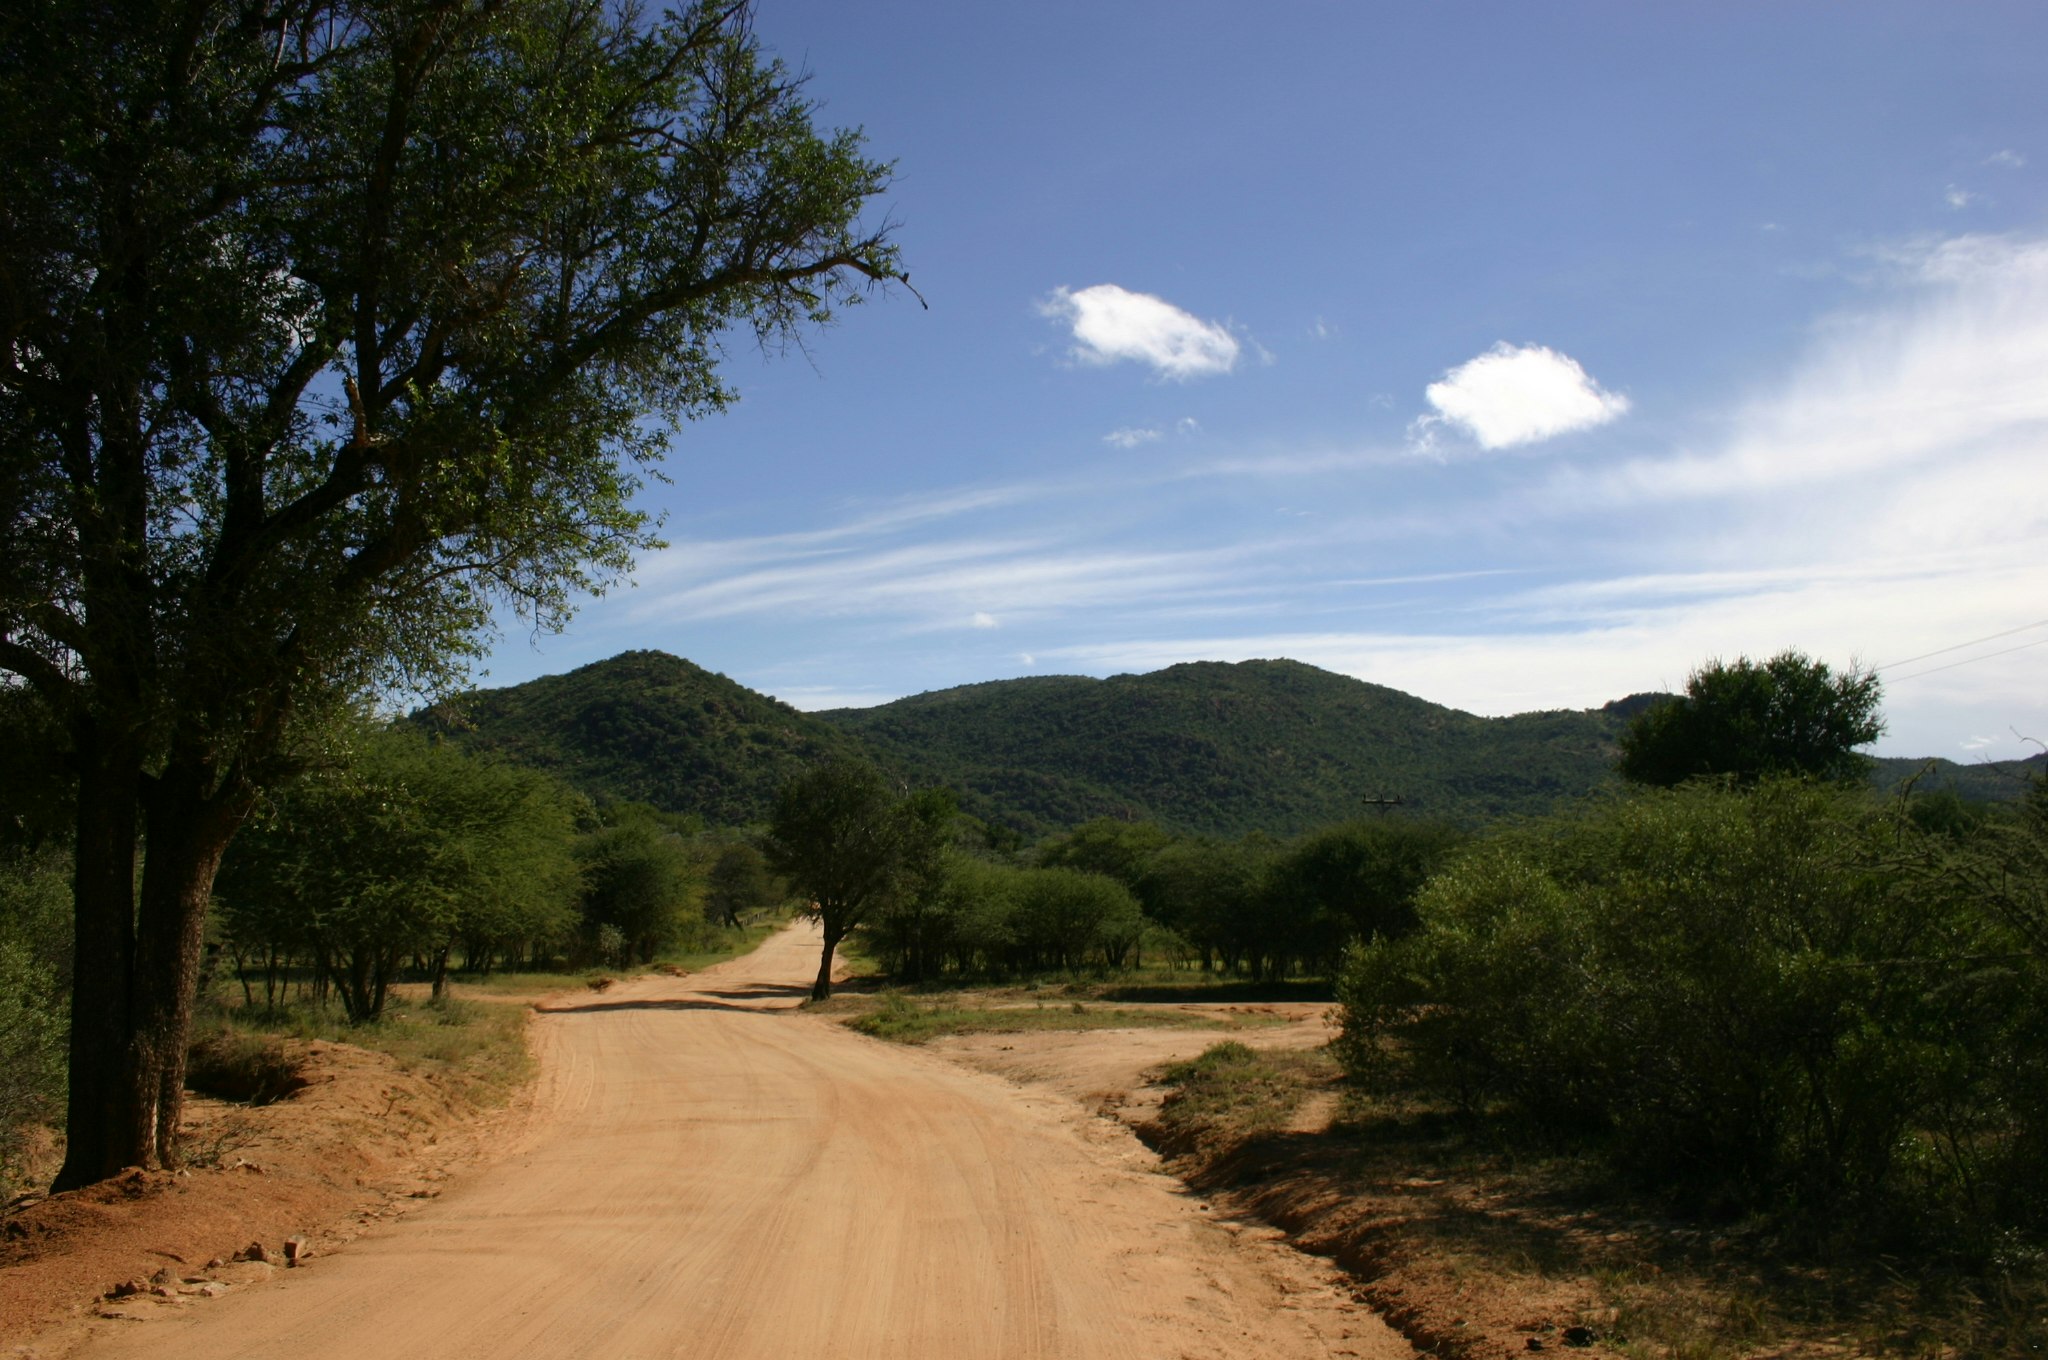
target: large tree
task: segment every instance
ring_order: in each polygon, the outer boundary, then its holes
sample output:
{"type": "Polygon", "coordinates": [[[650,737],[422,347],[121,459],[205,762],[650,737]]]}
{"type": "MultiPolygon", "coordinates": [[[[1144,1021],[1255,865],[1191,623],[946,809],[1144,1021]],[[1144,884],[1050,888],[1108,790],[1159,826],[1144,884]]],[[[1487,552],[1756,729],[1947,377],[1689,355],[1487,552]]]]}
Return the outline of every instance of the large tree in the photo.
{"type": "Polygon", "coordinates": [[[1631,782],[1668,786],[1701,776],[1730,777],[1745,784],[1776,773],[1852,781],[1866,776],[1870,761],[1856,750],[1875,741],[1885,729],[1880,713],[1881,684],[1874,672],[1853,668],[1840,672],[1790,649],[1761,663],[1742,656],[1732,663],[1712,662],[1692,672],[1683,696],[1674,696],[1642,712],[1621,736],[1618,769],[1631,782]]]}
{"type": "Polygon", "coordinates": [[[664,451],[663,429],[728,401],[715,361],[734,331],[774,342],[900,274],[885,226],[862,225],[861,210],[889,179],[853,132],[818,132],[800,81],[758,49],[745,0],[697,0],[659,18],[604,0],[17,0],[0,16],[0,665],[34,687],[66,735],[76,778],[76,957],[65,1187],[174,1156],[185,1045],[205,907],[222,851],[307,724],[365,685],[441,679],[505,603],[553,626],[576,593],[618,578],[654,527],[632,506],[640,470],[664,451]]]}

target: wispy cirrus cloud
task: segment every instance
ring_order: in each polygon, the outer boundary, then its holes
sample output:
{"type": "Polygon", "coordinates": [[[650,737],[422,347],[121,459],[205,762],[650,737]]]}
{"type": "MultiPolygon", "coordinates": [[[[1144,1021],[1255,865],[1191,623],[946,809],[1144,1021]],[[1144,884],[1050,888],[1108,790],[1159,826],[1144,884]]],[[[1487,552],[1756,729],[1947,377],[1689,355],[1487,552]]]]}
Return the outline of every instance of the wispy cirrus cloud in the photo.
{"type": "Polygon", "coordinates": [[[1540,344],[1517,346],[1504,342],[1452,369],[1425,389],[1425,396],[1435,413],[1418,419],[1416,430],[1425,442],[1444,424],[1464,431],[1484,449],[1494,450],[1543,441],[1567,433],[1604,425],[1630,410],[1627,397],[1602,389],[1575,359],[1540,344]]]}
{"type": "Polygon", "coordinates": [[[1223,324],[1203,320],[1161,298],[1105,283],[1079,289],[1058,288],[1041,306],[1042,314],[1068,323],[1075,344],[1070,354],[1080,362],[1099,366],[1130,360],[1146,365],[1162,377],[1179,380],[1230,373],[1242,352],[1239,342],[1223,324]]]}
{"type": "MultiPolygon", "coordinates": [[[[896,694],[1039,668],[1099,672],[1283,654],[1482,713],[1590,706],[1635,690],[1676,686],[1703,659],[1797,647],[1837,664],[1917,656],[2040,618],[2048,587],[2048,359],[2048,238],[1958,235],[1878,251],[1858,311],[1816,320],[1805,350],[1747,396],[1715,403],[1681,440],[1616,455],[1594,445],[1541,465],[1499,458],[1447,467],[1386,440],[1240,443],[1234,453],[1205,433],[1200,455],[1175,460],[1164,420],[1158,457],[1105,460],[1091,439],[1072,448],[1069,469],[1043,478],[814,511],[822,522],[800,531],[684,541],[649,562],[639,591],[603,607],[632,645],[666,645],[726,667],[809,708],[826,696],[896,694]],[[698,639],[741,636],[788,659],[749,671],[700,648],[698,639]]],[[[1984,732],[2048,733],[2038,681],[2042,649],[2003,655],[1997,646],[1960,652],[1953,670],[1900,672],[1887,704],[1898,754],[1951,753],[1984,732]]],[[[1622,404],[1565,355],[1526,346],[1493,357],[1536,356],[1551,376],[1595,405],[1535,418],[1520,399],[1492,403],[1464,365],[1443,380],[1471,400],[1471,434],[1508,444],[1622,404]]]]}
{"type": "Polygon", "coordinates": [[[671,582],[665,590],[638,599],[630,612],[642,622],[683,622],[759,616],[811,619],[856,617],[889,621],[898,631],[956,627],[992,628],[996,622],[1056,612],[1161,602],[1237,584],[1250,551],[1243,544],[1181,551],[1143,551],[1059,541],[1051,536],[990,538],[973,536],[911,544],[883,545],[788,557],[771,563],[671,582]]]}
{"type": "Polygon", "coordinates": [[[1551,509],[1612,510],[1622,506],[1763,497],[1808,519],[1808,536],[1831,524],[1855,529],[1880,514],[1917,540],[1982,537],[2038,520],[2048,480],[2048,240],[1972,235],[1922,243],[1890,252],[1885,261],[1899,276],[1902,292],[1887,303],[1832,322],[1778,387],[1739,407],[1727,436],[1711,449],[1632,458],[1611,465],[1557,470],[1536,500],[1551,509]],[[1793,491],[1824,499],[1784,500],[1793,491]]]}

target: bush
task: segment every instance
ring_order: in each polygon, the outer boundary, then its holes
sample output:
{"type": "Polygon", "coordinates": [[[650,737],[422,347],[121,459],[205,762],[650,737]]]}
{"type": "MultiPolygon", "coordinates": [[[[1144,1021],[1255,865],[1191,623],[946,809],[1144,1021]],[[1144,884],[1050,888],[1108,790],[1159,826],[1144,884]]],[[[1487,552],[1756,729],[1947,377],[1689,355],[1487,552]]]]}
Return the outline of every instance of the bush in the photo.
{"type": "Polygon", "coordinates": [[[2025,1131],[2014,1072],[2041,1072],[2042,1004],[2010,936],[1926,849],[1910,819],[1842,790],[1781,779],[1747,791],[1699,785],[1613,802],[1545,832],[1502,838],[1467,855],[1422,891],[1416,935],[1356,948],[1340,977],[1341,1058],[1368,1087],[1422,1087],[1473,1111],[1506,1106],[1520,1119],[1572,1137],[1594,1137],[1625,1170],[1705,1204],[1786,1209],[1813,1222],[1852,1208],[1880,1211],[1897,1222],[1933,1211],[1961,1217],[1990,1208],[1988,1179],[2025,1131]]]}
{"type": "Polygon", "coordinates": [[[0,863],[0,1196],[13,1191],[24,1179],[25,1136],[34,1125],[60,1124],[64,1106],[70,940],[69,864],[66,856],[48,853],[20,853],[0,863]]]}
{"type": "Polygon", "coordinates": [[[33,1125],[54,1121],[61,1115],[65,1088],[65,1017],[58,1001],[54,977],[18,943],[0,939],[0,1192],[10,1192],[22,1179],[23,1134],[33,1125]]]}

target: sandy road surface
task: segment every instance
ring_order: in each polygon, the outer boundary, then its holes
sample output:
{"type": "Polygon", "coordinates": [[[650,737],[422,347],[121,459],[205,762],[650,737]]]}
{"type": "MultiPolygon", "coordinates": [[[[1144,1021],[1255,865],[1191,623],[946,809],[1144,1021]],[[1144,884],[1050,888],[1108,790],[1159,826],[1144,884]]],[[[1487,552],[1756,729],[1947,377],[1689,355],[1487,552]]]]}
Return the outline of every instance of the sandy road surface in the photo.
{"type": "Polygon", "coordinates": [[[1067,1102],[791,1011],[815,967],[816,933],[797,927],[749,956],[682,980],[647,978],[537,1018],[543,1085],[516,1149],[410,1217],[277,1280],[157,1322],[100,1323],[73,1356],[228,1357],[721,1357],[1206,1357],[1409,1356],[1401,1339],[1335,1288],[1319,1266],[1210,1215],[1147,1162],[1126,1133],[1067,1102]]]}

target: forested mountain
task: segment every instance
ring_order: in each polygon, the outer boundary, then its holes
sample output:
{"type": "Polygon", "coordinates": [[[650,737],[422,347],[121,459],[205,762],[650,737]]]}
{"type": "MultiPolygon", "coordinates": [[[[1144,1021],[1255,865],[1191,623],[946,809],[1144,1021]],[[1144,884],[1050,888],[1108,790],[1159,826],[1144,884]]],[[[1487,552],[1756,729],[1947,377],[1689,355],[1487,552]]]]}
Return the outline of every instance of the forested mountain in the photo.
{"type": "Polygon", "coordinates": [[[1951,791],[1969,801],[2002,801],[2016,799],[2048,769],[2048,756],[2038,754],[2027,759],[1977,763],[1958,763],[1946,759],[1885,757],[1875,760],[1872,778],[1880,789],[1892,790],[1906,780],[1916,778],[1915,789],[1922,792],[1951,791]]]}
{"type": "Polygon", "coordinates": [[[741,825],[764,819],[776,788],[808,764],[827,755],[866,754],[844,731],[687,661],[659,651],[633,651],[570,672],[505,688],[475,691],[414,714],[412,719],[475,750],[490,752],[547,770],[590,795],[645,802],[667,810],[699,814],[708,825],[741,825]]]}
{"type": "Polygon", "coordinates": [[[1234,835],[1257,829],[1284,835],[1358,815],[1368,799],[1399,798],[1407,812],[1471,822],[1533,812],[1608,784],[1626,701],[1601,709],[1483,718],[1294,661],[1181,664],[1146,675],[1036,677],[986,683],[927,693],[868,709],[832,710],[815,715],[868,742],[881,758],[920,783],[944,783],[960,791],[966,811],[1036,834],[1101,816],[1153,819],[1176,831],[1234,835]]]}
{"type": "MultiPolygon", "coordinates": [[[[1029,677],[934,691],[875,707],[806,714],[665,652],[635,651],[562,675],[467,695],[413,717],[465,744],[547,769],[590,794],[643,801],[720,825],[762,820],[775,789],[806,763],[831,754],[860,754],[913,784],[951,786],[967,812],[1036,837],[1099,816],[1155,820],[1173,831],[1233,836],[1257,829],[1283,836],[1357,815],[1373,799],[1400,799],[1404,815],[1438,816],[1469,824],[1548,810],[1561,801],[1614,785],[1615,740],[1630,718],[1661,696],[1636,694],[1596,709],[1484,718],[1297,662],[1188,663],[1145,675],[1029,677]]],[[[2016,796],[2022,762],[1969,767],[1937,760],[1921,788],[1952,787],[1966,799],[2016,796]]],[[[1890,758],[1877,763],[1875,782],[1888,788],[1931,762],[1890,758]]]]}

